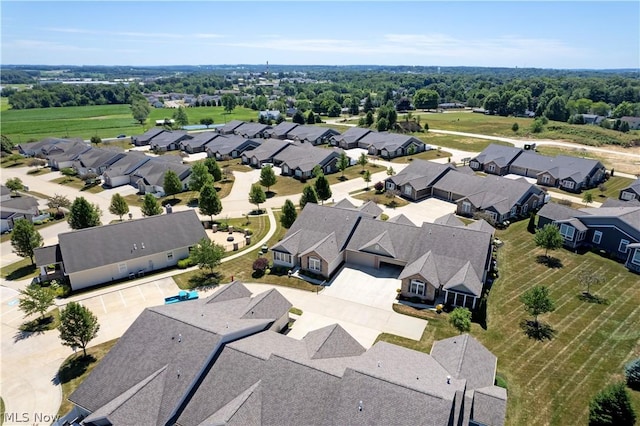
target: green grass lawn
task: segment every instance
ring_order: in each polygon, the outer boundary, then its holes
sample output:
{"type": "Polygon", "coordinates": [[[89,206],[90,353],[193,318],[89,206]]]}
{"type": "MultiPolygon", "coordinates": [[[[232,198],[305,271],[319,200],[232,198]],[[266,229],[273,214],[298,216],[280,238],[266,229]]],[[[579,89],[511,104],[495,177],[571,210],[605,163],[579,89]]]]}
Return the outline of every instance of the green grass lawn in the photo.
{"type": "Polygon", "coordinates": [[[98,345],[87,348],[87,357],[82,357],[82,350],[78,350],[76,354],[72,355],[65,360],[58,371],[58,377],[62,387],[62,402],[57,415],[62,416],[69,412],[73,408],[73,404],[67,399],[71,394],[86,378],[96,366],[116,343],[119,339],[114,339],[98,345]]]}
{"type": "Polygon", "coordinates": [[[0,268],[0,276],[5,279],[10,281],[17,280],[21,280],[35,277],[39,275],[39,269],[33,264],[29,258],[25,258],[21,260],[0,268]]]}
{"type": "Polygon", "coordinates": [[[39,317],[33,320],[23,323],[20,327],[20,331],[33,332],[42,332],[56,329],[60,324],[60,311],[58,307],[46,313],[44,317],[39,317]]]}
{"type": "Polygon", "coordinates": [[[406,206],[410,202],[398,196],[391,198],[386,196],[385,193],[377,194],[375,190],[370,187],[368,191],[352,195],[353,198],[361,200],[366,202],[371,201],[375,202],[377,204],[382,204],[386,207],[391,208],[396,208],[406,206]]]}
{"type": "MultiPolygon", "coordinates": [[[[311,291],[316,291],[318,287],[296,278],[289,278],[286,273],[280,274],[273,273],[258,277],[254,277],[252,267],[253,263],[258,257],[258,251],[253,251],[230,261],[223,263],[217,268],[220,283],[228,283],[233,279],[245,282],[258,282],[296,288],[311,291]]],[[[180,288],[188,288],[192,287],[191,283],[196,282],[203,273],[198,269],[172,277],[180,288]]],[[[280,212],[275,213],[277,225],[276,231],[273,237],[266,243],[269,248],[282,239],[287,230],[279,224],[280,212]]],[[[261,238],[256,238],[254,233],[253,241],[257,242],[261,238]]],[[[272,261],[270,252],[266,256],[272,261]]],[[[251,217],[252,222],[256,220],[256,217],[251,217]]],[[[267,220],[267,216],[259,216],[267,220]]]]}
{"type": "Polygon", "coordinates": [[[454,135],[442,134],[430,132],[426,133],[417,133],[413,135],[429,145],[438,145],[447,148],[462,150],[464,151],[479,152],[483,150],[491,144],[495,144],[509,146],[513,146],[506,142],[495,141],[454,135]]]}
{"type": "MultiPolygon", "coordinates": [[[[623,379],[623,365],[639,354],[640,324],[640,291],[638,276],[629,272],[619,263],[592,253],[579,254],[563,249],[551,252],[552,256],[558,259],[563,267],[551,269],[535,260],[544,251],[535,247],[532,235],[526,231],[527,221],[512,224],[507,230],[498,231],[497,236],[505,243],[498,253],[500,277],[494,284],[488,298],[486,331],[474,322],[471,333],[498,357],[498,369],[508,384],[509,399],[506,425],[550,424],[554,425],[587,424],[589,400],[608,383],[623,379]],[[553,340],[541,342],[527,338],[518,324],[527,317],[519,300],[521,294],[533,285],[546,285],[557,307],[555,312],[542,316],[541,320],[551,325],[556,332],[553,340]],[[607,283],[590,291],[606,301],[602,304],[586,302],[579,297],[584,289],[577,280],[577,273],[585,269],[597,271],[605,275],[607,283]]],[[[452,331],[437,317],[429,318],[429,323],[420,343],[383,334],[380,338],[419,350],[430,351],[432,341],[450,336],[452,331]]],[[[631,392],[636,411],[640,413],[640,392],[631,392]]]]}
{"type": "MultiPolygon", "coordinates": [[[[154,125],[155,120],[170,118],[175,111],[171,109],[152,109],[149,118],[144,126],[137,124],[133,119],[128,105],[104,105],[96,106],[46,108],[19,110],[2,110],[2,132],[18,144],[47,137],[80,137],[84,139],[88,139],[95,135],[103,138],[113,138],[120,134],[132,135],[141,134],[154,125]]],[[[226,114],[223,107],[187,108],[187,114],[191,124],[198,124],[200,119],[207,117],[213,118],[216,124],[224,123],[235,119],[248,121],[252,119],[257,121],[257,112],[250,109],[238,107],[230,114],[226,114]]]]}
{"type": "Polygon", "coordinates": [[[597,189],[590,190],[593,192],[595,201],[604,201],[605,197],[616,199],[620,198],[619,197],[620,190],[627,187],[634,181],[633,179],[617,176],[613,176],[604,183],[605,189],[604,193],[597,189]]]}
{"type": "Polygon", "coordinates": [[[100,185],[91,185],[87,186],[84,181],[77,177],[73,176],[62,176],[62,177],[51,180],[51,182],[66,186],[68,186],[84,191],[95,194],[104,191],[104,188],[100,185]]]}
{"type": "Polygon", "coordinates": [[[435,159],[451,157],[451,153],[444,150],[433,149],[433,150],[424,151],[416,154],[400,157],[394,158],[390,160],[393,163],[410,163],[414,159],[429,160],[435,160],[435,159]]]}

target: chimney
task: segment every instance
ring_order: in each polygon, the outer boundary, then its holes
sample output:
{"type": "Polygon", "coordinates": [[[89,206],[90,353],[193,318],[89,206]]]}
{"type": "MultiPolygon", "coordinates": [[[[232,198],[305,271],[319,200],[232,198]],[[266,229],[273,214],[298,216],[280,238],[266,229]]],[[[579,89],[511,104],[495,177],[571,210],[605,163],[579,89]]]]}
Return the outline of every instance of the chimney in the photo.
{"type": "Polygon", "coordinates": [[[165,206],[166,212],[167,214],[171,214],[172,212],[172,206],[170,204],[166,204],[165,206]]]}

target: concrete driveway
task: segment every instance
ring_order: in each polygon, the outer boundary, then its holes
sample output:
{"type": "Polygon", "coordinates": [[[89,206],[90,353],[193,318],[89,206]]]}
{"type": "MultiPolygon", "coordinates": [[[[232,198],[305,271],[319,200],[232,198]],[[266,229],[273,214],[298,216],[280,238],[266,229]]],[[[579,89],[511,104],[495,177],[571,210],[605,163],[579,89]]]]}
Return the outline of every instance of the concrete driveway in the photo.
{"type": "Polygon", "coordinates": [[[425,222],[433,223],[435,219],[456,211],[456,205],[445,201],[433,198],[428,198],[419,202],[412,202],[407,205],[406,206],[394,209],[385,209],[385,213],[392,217],[402,213],[418,226],[425,222]]]}
{"type": "Polygon", "coordinates": [[[400,287],[401,281],[397,279],[399,270],[392,268],[379,268],[381,269],[348,267],[344,266],[329,283],[322,293],[323,296],[330,296],[348,301],[378,308],[380,309],[392,311],[392,305],[397,294],[396,290],[400,287]]]}

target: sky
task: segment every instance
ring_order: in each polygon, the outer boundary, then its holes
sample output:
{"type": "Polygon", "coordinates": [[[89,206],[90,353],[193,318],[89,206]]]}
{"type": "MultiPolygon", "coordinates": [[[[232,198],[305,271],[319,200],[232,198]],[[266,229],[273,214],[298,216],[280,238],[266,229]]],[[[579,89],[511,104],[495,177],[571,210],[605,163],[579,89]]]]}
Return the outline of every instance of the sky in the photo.
{"type": "Polygon", "coordinates": [[[462,66],[581,69],[640,68],[640,1],[576,1],[503,1],[499,2],[425,1],[290,1],[286,2],[210,1],[71,1],[2,1],[0,5],[1,23],[0,64],[87,65],[178,65],[257,64],[265,63],[295,65],[385,65],[462,66]]]}

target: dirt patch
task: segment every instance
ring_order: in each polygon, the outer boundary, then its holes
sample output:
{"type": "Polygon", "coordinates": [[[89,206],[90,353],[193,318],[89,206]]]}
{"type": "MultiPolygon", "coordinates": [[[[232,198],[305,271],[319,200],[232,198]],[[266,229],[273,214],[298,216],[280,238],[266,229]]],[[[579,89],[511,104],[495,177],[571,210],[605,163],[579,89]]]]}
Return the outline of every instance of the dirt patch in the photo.
{"type": "Polygon", "coordinates": [[[237,244],[237,249],[240,250],[246,246],[246,241],[244,232],[236,232],[230,233],[226,231],[222,231],[214,232],[208,228],[206,231],[210,239],[215,243],[223,246],[226,251],[230,251],[234,250],[234,245],[237,244]],[[232,241],[227,240],[232,237],[234,237],[232,241]]]}

